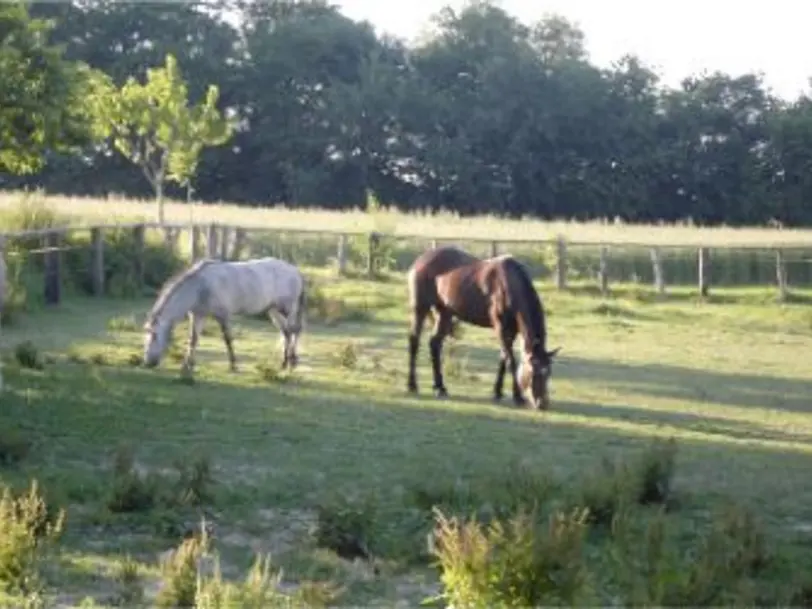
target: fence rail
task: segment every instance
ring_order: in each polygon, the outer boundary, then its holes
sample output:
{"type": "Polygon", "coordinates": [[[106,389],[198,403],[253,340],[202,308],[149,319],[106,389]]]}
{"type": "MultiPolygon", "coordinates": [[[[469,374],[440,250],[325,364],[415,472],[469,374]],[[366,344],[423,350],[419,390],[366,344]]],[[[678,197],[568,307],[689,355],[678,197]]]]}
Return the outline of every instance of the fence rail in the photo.
{"type": "MultiPolygon", "coordinates": [[[[106,236],[110,231],[127,232],[132,244],[132,279],[135,289],[144,288],[146,231],[157,231],[166,247],[177,253],[181,250],[181,236],[186,235],[185,260],[194,261],[204,256],[223,259],[239,259],[248,249],[269,252],[261,237],[269,234],[333,240],[331,259],[339,276],[347,275],[351,250],[361,250],[362,272],[374,277],[392,256],[393,244],[400,244],[404,264],[426,248],[454,242],[470,244],[481,255],[495,256],[509,248],[518,257],[526,256],[549,259],[536,265],[544,274],[550,275],[557,290],[566,290],[574,273],[581,277],[588,276],[602,295],[609,294],[612,274],[621,263],[635,268],[623,276],[646,277],[657,294],[665,294],[669,285],[684,285],[687,281],[678,279],[670,255],[679,255],[683,278],[692,275],[699,294],[707,298],[714,281],[723,274],[714,264],[714,256],[749,256],[742,264],[761,269],[755,273],[762,284],[769,275],[779,301],[785,301],[789,295],[790,275],[787,267],[803,265],[802,272],[796,272],[798,285],[812,284],[812,267],[808,267],[812,253],[812,247],[745,244],[713,247],[671,243],[659,245],[609,242],[602,243],[569,241],[562,237],[532,241],[525,239],[501,240],[461,237],[389,234],[358,231],[333,232],[302,228],[284,228],[274,229],[213,223],[134,223],[126,224],[79,225],[0,233],[0,249],[7,250],[6,245],[23,241],[30,245],[24,249],[25,255],[42,254],[42,293],[45,304],[57,304],[61,301],[65,253],[78,249],[89,249],[90,259],[86,274],[90,292],[98,296],[106,294],[106,236]],[[89,241],[81,245],[71,244],[71,237],[77,233],[89,234],[89,241]],[[575,253],[578,249],[589,252],[586,256],[575,253]]],[[[14,257],[13,247],[3,255],[14,257]]]]}

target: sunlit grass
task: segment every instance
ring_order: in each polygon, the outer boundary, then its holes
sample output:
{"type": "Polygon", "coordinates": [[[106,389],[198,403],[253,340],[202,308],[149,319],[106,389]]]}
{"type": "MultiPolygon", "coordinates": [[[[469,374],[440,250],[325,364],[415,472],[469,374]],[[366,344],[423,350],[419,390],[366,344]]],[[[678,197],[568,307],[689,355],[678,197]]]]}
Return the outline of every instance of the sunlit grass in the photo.
{"type": "MultiPolygon", "coordinates": [[[[242,207],[224,202],[214,204],[167,202],[164,207],[168,222],[217,222],[232,225],[283,230],[299,229],[365,233],[377,230],[396,234],[454,239],[517,240],[537,241],[553,239],[560,235],[573,242],[594,243],[623,243],[647,245],[722,246],[768,245],[807,246],[812,232],[804,229],[779,229],[764,227],[697,227],[687,223],[678,224],[634,225],[611,221],[578,222],[566,220],[547,222],[529,218],[513,220],[490,216],[462,217],[450,212],[416,212],[408,214],[386,209],[371,215],[362,209],[339,211],[317,208],[293,209],[278,205],[271,207],[242,207]]],[[[152,201],[110,196],[103,199],[55,196],[46,197],[47,202],[79,224],[149,221],[157,220],[156,204],[152,201]]],[[[14,192],[0,193],[0,209],[15,205],[21,195],[14,192]]]]}
{"type": "MultiPolygon", "coordinates": [[[[256,549],[272,551],[290,582],[317,574],[348,586],[339,604],[363,605],[404,600],[414,606],[432,590],[433,574],[407,565],[385,565],[377,578],[314,547],[307,531],[315,503],[333,492],[377,493],[394,529],[410,516],[403,504],[404,489],[427,479],[474,479],[495,474],[517,458],[572,480],[606,454],[631,453],[653,436],[676,437],[681,446],[675,486],[693,507],[675,515],[689,526],[718,499],[733,498],[758,510],[775,534],[799,545],[809,542],[795,525],[812,521],[812,486],[807,482],[812,450],[812,420],[810,416],[812,325],[807,305],[776,305],[769,290],[749,289],[719,291],[723,303],[700,302],[686,290],[673,292],[669,300],[646,302],[636,286],[617,286],[613,299],[556,291],[548,284],[539,286],[548,312],[549,346],[563,346],[554,370],[552,411],[539,413],[491,403],[490,395],[499,352],[492,331],[467,327],[456,349],[466,362],[459,377],[445,379],[452,398],[445,402],[432,399],[426,331],[421,342],[418,398],[406,394],[405,283],[400,275],[387,282],[338,280],[324,285],[326,296],[348,301],[372,303],[375,320],[323,326],[311,320],[301,343],[302,367],[286,382],[269,381],[256,371],[255,363],[278,357],[278,334],[267,322],[239,320],[235,348],[242,371],[231,375],[221,338],[214,332],[201,339],[197,384],[178,383],[179,363],[167,359],[157,371],[146,371],[126,363],[142,344],[139,325],[108,321],[140,319],[151,301],[68,301],[57,310],[25,316],[2,333],[2,350],[29,339],[54,361],[43,371],[18,370],[11,362],[4,369],[7,384],[0,424],[23,422],[37,438],[35,449],[19,470],[0,470],[0,477],[16,483],[34,475],[69,505],[68,564],[51,582],[65,595],[108,594],[113,562],[126,550],[138,559],[146,576],[154,575],[154,557],[177,541],[160,530],[160,516],[126,522],[102,515],[105,464],[119,443],[131,443],[143,468],[162,469],[190,452],[204,450],[211,458],[218,482],[216,507],[211,511],[227,571],[245,568],[256,549]],[[351,342],[357,345],[358,361],[351,370],[335,364],[335,354],[351,342]],[[109,365],[86,363],[100,353],[109,365]],[[67,360],[72,352],[82,363],[67,360]]],[[[185,341],[186,325],[179,326],[178,341],[185,341]]]]}

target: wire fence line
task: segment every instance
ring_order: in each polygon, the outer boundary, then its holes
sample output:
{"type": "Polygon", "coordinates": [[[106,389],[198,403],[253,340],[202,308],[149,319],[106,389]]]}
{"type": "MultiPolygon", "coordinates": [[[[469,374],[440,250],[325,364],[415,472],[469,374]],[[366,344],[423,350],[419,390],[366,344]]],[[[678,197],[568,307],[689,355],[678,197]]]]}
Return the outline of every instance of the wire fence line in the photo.
{"type": "Polygon", "coordinates": [[[139,223],[57,227],[0,233],[0,241],[13,284],[29,298],[40,299],[46,304],[58,304],[66,294],[76,292],[98,296],[113,294],[131,296],[158,289],[168,277],[190,263],[203,257],[231,260],[271,255],[308,267],[333,268],[338,276],[356,275],[374,277],[389,271],[405,271],[417,256],[428,248],[453,243],[483,257],[509,252],[528,267],[536,280],[551,281],[559,291],[584,282],[605,295],[615,283],[634,283],[648,287],[656,293],[665,294],[670,286],[695,286],[699,296],[709,296],[711,286],[773,286],[779,301],[787,300],[791,287],[812,286],[812,247],[756,245],[752,244],[708,247],[676,244],[602,243],[569,241],[563,238],[534,240],[492,240],[463,237],[456,239],[357,231],[335,232],[312,229],[277,229],[209,223],[139,223]]]}

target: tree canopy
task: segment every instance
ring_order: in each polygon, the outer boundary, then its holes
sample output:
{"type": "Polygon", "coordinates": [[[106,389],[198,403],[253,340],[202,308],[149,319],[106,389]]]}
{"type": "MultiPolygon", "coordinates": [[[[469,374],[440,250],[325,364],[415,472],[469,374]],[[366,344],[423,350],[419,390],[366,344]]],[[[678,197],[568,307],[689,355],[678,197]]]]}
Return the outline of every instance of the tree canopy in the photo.
{"type": "MultiPolygon", "coordinates": [[[[812,100],[805,94],[794,100],[776,99],[757,74],[730,75],[721,72],[687,75],[678,87],[664,87],[653,69],[636,56],[621,57],[608,69],[594,65],[585,50],[585,34],[561,16],[551,15],[537,23],[522,23],[488,0],[471,1],[460,10],[444,9],[434,17],[432,34],[414,44],[376,33],[369,23],[353,20],[322,0],[204,1],[159,4],[93,0],[33,1],[31,15],[56,21],[50,38],[64,46],[64,57],[106,73],[119,89],[132,77],[141,81],[170,54],[184,73],[190,99],[205,99],[209,84],[218,86],[218,105],[238,125],[228,144],[201,150],[195,178],[196,193],[204,200],[229,200],[255,206],[281,202],[294,206],[316,205],[339,208],[363,205],[369,191],[380,201],[405,209],[449,207],[463,214],[490,213],[576,218],[615,217],[640,221],[693,219],[703,223],[812,223],[812,181],[806,168],[812,163],[812,100]]],[[[49,189],[74,194],[98,194],[114,191],[143,197],[151,187],[126,160],[106,146],[86,146],[80,156],[55,155],[38,174],[16,178],[15,184],[40,184],[49,189]]]]}

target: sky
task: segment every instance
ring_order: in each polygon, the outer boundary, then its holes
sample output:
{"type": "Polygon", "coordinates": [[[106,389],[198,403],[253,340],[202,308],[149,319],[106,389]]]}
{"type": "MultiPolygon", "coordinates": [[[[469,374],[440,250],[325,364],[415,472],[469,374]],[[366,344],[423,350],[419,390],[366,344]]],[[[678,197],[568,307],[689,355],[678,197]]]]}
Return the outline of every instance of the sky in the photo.
{"type": "MultiPolygon", "coordinates": [[[[647,0],[500,0],[499,5],[520,20],[529,24],[543,17],[545,13],[557,13],[576,23],[585,34],[587,50],[593,63],[603,67],[626,53],[635,53],[657,72],[668,86],[676,86],[685,76],[718,69],[734,76],[747,72],[762,72],[766,84],[777,95],[792,99],[807,88],[808,79],[812,76],[812,45],[808,46],[812,3],[801,0],[774,0],[754,2],[723,0],[679,0],[672,2],[647,0]]],[[[429,24],[429,18],[447,4],[457,9],[463,6],[463,0],[333,0],[349,18],[368,20],[378,29],[411,41],[429,24]]]]}

